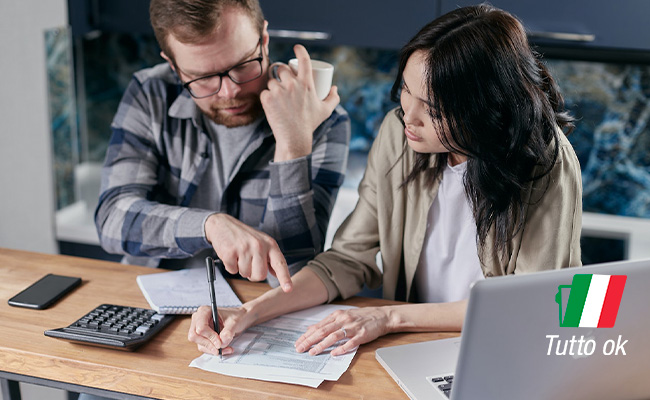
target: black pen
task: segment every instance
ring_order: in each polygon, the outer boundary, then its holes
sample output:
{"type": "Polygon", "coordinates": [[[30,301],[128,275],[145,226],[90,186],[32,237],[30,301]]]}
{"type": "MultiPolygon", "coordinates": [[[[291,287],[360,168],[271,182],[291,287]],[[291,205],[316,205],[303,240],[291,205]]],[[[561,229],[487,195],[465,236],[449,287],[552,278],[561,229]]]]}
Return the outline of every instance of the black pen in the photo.
{"type": "MultiPolygon", "coordinates": [[[[216,300],[216,296],[214,287],[215,275],[215,261],[210,257],[206,257],[206,264],[210,295],[211,301],[211,307],[214,327],[214,331],[218,334],[220,334],[220,329],[219,325],[217,305],[216,300]]],[[[222,350],[220,347],[218,350],[220,358],[222,360],[222,350]]],[[[216,262],[221,262],[218,258],[216,262]]]]}
{"type": "MultiPolygon", "coordinates": [[[[213,328],[216,333],[220,335],[220,330],[218,316],[218,310],[216,300],[216,296],[214,288],[215,274],[215,268],[217,263],[221,264],[221,261],[218,257],[215,261],[210,257],[206,257],[206,264],[210,295],[211,303],[211,307],[214,327],[213,328]]],[[[312,248],[304,248],[302,249],[290,250],[283,253],[285,258],[292,257],[304,257],[313,256],[316,251],[312,248]]],[[[218,349],[220,358],[222,359],[222,348],[218,349]]]]}

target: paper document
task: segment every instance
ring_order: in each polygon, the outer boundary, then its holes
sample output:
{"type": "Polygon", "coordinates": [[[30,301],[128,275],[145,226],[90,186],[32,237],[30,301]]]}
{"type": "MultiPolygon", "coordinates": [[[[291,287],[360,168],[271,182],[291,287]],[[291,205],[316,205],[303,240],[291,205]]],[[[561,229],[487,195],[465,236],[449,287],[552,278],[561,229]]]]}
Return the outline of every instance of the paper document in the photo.
{"type": "MultiPolygon", "coordinates": [[[[203,268],[190,268],[181,270],[136,276],[136,280],[145,298],[152,308],[161,314],[189,314],[194,312],[202,305],[210,305],[209,284],[207,278],[207,270],[203,268]]],[[[217,269],[215,276],[215,293],[218,307],[236,307],[242,304],[227,282],[217,269]]]]}
{"type": "MultiPolygon", "coordinates": [[[[316,307],[284,315],[248,329],[231,343],[235,353],[223,357],[223,361],[217,356],[205,354],[191,361],[190,366],[230,376],[304,385],[316,388],[325,380],[338,380],[347,369],[356,353],[356,349],[344,355],[333,357],[328,353],[333,347],[316,356],[296,352],[294,345],[296,340],[312,325],[320,321],[332,312],[339,309],[346,309],[355,307],[329,304],[316,307]]],[[[335,346],[341,345],[339,341],[335,346]]]]}

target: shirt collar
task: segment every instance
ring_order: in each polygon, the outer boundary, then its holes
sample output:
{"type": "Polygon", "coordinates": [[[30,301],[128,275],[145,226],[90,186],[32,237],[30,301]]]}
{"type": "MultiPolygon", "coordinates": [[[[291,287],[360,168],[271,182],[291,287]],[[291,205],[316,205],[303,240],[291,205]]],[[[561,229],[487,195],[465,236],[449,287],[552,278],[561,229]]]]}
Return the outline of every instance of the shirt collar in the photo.
{"type": "Polygon", "coordinates": [[[200,110],[191,97],[187,91],[188,90],[183,90],[180,94],[174,101],[170,107],[168,113],[169,117],[173,118],[182,119],[192,119],[195,125],[199,126],[198,125],[201,114],[200,110]]]}

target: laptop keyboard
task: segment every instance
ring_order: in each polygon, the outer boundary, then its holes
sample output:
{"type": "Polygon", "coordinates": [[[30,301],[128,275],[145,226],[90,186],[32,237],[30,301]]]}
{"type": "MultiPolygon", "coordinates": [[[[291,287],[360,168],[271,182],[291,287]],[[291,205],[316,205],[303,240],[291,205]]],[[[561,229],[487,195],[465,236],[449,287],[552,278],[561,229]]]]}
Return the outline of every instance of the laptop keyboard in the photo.
{"type": "Polygon", "coordinates": [[[450,398],[451,394],[453,379],[453,374],[448,376],[440,377],[435,377],[429,378],[434,386],[444,393],[447,398],[450,398]]]}

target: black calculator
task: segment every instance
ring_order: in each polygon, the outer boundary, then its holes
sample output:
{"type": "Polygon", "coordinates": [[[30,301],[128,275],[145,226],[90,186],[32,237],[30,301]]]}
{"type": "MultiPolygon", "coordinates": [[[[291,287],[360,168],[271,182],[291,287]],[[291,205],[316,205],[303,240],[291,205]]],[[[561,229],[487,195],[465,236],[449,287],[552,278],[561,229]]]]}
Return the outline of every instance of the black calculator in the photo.
{"type": "Polygon", "coordinates": [[[107,304],[102,304],[91,311],[67,327],[44,331],[45,336],[68,340],[79,343],[125,350],[133,350],[150,339],[173,320],[173,316],[160,314],[153,310],[140,308],[107,304]]]}

